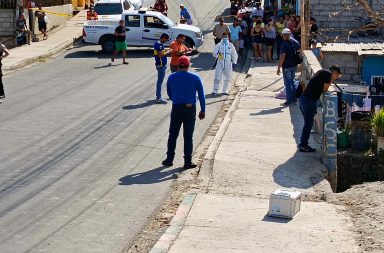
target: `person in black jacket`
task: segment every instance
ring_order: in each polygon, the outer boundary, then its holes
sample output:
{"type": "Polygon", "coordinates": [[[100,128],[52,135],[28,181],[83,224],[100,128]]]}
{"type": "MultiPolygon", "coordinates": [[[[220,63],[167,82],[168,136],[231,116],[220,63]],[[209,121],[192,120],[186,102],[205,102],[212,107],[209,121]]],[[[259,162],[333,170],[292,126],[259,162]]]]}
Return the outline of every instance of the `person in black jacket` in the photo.
{"type": "Polygon", "coordinates": [[[317,109],[317,102],[321,95],[326,92],[332,83],[341,77],[341,71],[337,66],[333,66],[328,70],[320,70],[312,77],[307,86],[304,90],[302,95],[300,98],[300,109],[303,115],[304,119],[304,124],[300,141],[298,148],[300,152],[315,152],[316,150],[308,145],[308,142],[313,124],[314,119],[317,109]]]}
{"type": "Polygon", "coordinates": [[[2,101],[1,99],[5,98],[5,94],[2,79],[2,75],[3,77],[2,70],[2,59],[3,59],[9,55],[9,52],[6,47],[2,44],[0,44],[0,103],[2,103],[2,101]]]}

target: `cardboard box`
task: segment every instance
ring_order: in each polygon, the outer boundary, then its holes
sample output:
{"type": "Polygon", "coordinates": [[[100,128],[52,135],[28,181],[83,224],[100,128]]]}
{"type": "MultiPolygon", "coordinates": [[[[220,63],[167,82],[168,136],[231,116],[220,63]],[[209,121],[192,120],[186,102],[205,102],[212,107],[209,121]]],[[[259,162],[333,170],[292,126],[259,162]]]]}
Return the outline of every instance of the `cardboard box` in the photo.
{"type": "Polygon", "coordinates": [[[300,211],[301,201],[301,192],[293,190],[288,190],[278,189],[273,192],[270,196],[269,209],[268,216],[278,217],[291,219],[300,211]]]}

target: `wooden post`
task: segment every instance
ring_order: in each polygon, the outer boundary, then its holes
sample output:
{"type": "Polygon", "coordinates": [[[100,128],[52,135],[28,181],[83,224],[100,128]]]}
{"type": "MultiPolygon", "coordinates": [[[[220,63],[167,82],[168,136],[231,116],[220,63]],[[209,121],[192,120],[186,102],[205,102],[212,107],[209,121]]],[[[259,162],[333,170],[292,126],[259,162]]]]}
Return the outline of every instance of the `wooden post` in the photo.
{"type": "Polygon", "coordinates": [[[307,32],[305,14],[305,0],[300,0],[300,16],[301,34],[301,46],[302,50],[306,50],[307,49],[307,45],[306,38],[307,32]]]}

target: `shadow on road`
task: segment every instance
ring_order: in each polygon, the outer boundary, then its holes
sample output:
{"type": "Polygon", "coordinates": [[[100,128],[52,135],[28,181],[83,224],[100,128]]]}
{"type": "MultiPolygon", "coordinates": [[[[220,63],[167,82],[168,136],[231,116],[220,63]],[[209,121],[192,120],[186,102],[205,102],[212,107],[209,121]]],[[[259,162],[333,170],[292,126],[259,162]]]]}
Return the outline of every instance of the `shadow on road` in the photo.
{"type": "MultiPolygon", "coordinates": [[[[90,59],[94,58],[101,59],[110,59],[112,55],[111,53],[106,53],[102,51],[89,51],[83,50],[85,51],[75,51],[70,53],[66,55],[65,56],[64,58],[72,59],[81,58],[85,59],[90,58],[90,59]]],[[[127,50],[127,59],[146,58],[152,58],[153,56],[153,50],[148,48],[134,48],[127,50]]],[[[121,57],[121,53],[119,53],[117,57],[121,57]]]]}
{"type": "Polygon", "coordinates": [[[158,183],[169,180],[177,179],[177,173],[179,172],[179,168],[168,169],[167,167],[163,166],[156,168],[145,172],[128,175],[119,179],[120,182],[119,185],[123,185],[144,184],[153,184],[158,183]]]}
{"type": "Polygon", "coordinates": [[[139,104],[123,106],[122,109],[127,110],[133,110],[143,108],[157,104],[155,100],[146,100],[148,101],[139,104]]]}

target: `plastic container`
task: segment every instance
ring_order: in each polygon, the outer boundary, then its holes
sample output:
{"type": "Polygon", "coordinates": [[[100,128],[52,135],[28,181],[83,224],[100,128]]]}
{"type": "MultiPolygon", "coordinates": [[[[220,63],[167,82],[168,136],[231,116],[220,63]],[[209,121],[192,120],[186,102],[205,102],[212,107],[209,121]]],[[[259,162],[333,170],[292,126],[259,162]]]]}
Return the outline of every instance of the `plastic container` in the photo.
{"type": "Polygon", "coordinates": [[[268,215],[273,217],[277,217],[291,219],[300,211],[301,201],[301,192],[293,190],[286,190],[278,189],[273,192],[270,196],[269,209],[268,215]]]}

